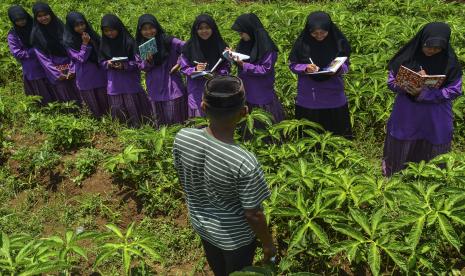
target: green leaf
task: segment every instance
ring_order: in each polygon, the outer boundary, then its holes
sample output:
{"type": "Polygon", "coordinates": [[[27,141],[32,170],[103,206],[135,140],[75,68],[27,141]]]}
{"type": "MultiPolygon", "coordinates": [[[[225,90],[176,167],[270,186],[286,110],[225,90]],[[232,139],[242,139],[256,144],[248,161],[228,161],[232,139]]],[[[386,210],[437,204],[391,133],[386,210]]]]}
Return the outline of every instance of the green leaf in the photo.
{"type": "Polygon", "coordinates": [[[450,243],[458,250],[456,251],[460,251],[460,248],[461,244],[458,236],[447,218],[442,214],[438,214],[438,222],[441,230],[444,235],[449,242],[450,243]]]}
{"type": "Polygon", "coordinates": [[[409,243],[410,247],[411,245],[412,250],[415,250],[420,240],[423,230],[425,222],[425,215],[419,217],[417,221],[411,230],[408,237],[409,243]]]}
{"type": "Polygon", "coordinates": [[[383,248],[383,249],[390,257],[396,264],[398,266],[403,270],[406,271],[408,270],[406,262],[403,260],[405,259],[402,255],[387,248],[383,248]]]}
{"type": "Polygon", "coordinates": [[[69,248],[74,251],[76,253],[83,257],[83,258],[87,260],[87,254],[85,250],[81,247],[77,246],[73,246],[69,248]]]}
{"type": "Polygon", "coordinates": [[[160,254],[159,254],[152,248],[145,244],[141,244],[141,243],[137,245],[140,247],[155,260],[161,262],[162,260],[162,258],[160,254]]]}
{"type": "Polygon", "coordinates": [[[308,224],[308,226],[319,239],[321,243],[327,247],[331,246],[330,245],[328,237],[326,233],[322,227],[316,223],[312,222],[314,221],[309,221],[308,224]]]}
{"type": "Polygon", "coordinates": [[[347,240],[345,241],[339,242],[331,245],[330,250],[330,254],[333,255],[334,255],[342,251],[348,251],[352,248],[357,246],[361,243],[358,241],[351,240],[347,240]]]}
{"type": "Polygon", "coordinates": [[[124,239],[124,237],[119,228],[116,226],[112,224],[109,224],[105,225],[105,226],[119,237],[119,238],[124,239]]]}
{"type": "Polygon", "coordinates": [[[352,209],[351,207],[350,212],[351,215],[357,223],[361,226],[370,237],[372,236],[372,234],[369,223],[368,224],[368,219],[365,214],[364,214],[360,211],[356,209],[352,209]]]}
{"type": "Polygon", "coordinates": [[[366,239],[365,238],[359,231],[346,224],[342,224],[338,223],[339,224],[334,224],[332,227],[337,231],[342,233],[348,236],[361,242],[365,242],[366,239]]]}
{"type": "Polygon", "coordinates": [[[129,275],[129,271],[131,266],[131,255],[126,248],[125,250],[124,248],[122,256],[123,259],[124,269],[126,273],[126,275],[129,275]]]}
{"type": "Polygon", "coordinates": [[[303,238],[306,233],[309,226],[308,224],[305,224],[301,226],[292,237],[291,241],[289,245],[289,249],[293,248],[294,247],[298,244],[301,243],[303,238]]]}
{"type": "Polygon", "coordinates": [[[115,250],[109,250],[107,251],[103,251],[98,255],[97,256],[94,265],[94,267],[98,267],[102,262],[110,258],[113,254],[117,253],[117,251],[115,250]]]}
{"type": "Polygon", "coordinates": [[[370,245],[369,251],[368,254],[368,261],[370,268],[374,276],[380,275],[379,274],[381,263],[381,259],[379,251],[377,247],[376,243],[372,242],[370,245]]]}
{"type": "Polygon", "coordinates": [[[381,207],[373,216],[371,220],[371,233],[374,235],[377,231],[378,226],[381,221],[383,217],[385,212],[384,211],[381,207]]]}
{"type": "Polygon", "coordinates": [[[63,245],[64,243],[62,239],[60,237],[56,236],[50,236],[52,237],[43,238],[42,240],[49,242],[56,243],[56,244],[63,245]]]}
{"type": "Polygon", "coordinates": [[[135,223],[133,221],[128,228],[125,236],[126,240],[127,240],[131,237],[134,227],[135,223]]]}

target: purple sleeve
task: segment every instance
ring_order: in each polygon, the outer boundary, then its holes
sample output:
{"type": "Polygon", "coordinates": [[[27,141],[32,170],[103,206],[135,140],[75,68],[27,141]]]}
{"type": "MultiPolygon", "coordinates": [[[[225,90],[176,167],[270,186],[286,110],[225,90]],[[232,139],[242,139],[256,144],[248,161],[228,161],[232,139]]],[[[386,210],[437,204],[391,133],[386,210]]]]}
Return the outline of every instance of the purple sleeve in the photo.
{"type": "Polygon", "coordinates": [[[259,63],[255,64],[249,63],[244,63],[243,66],[243,72],[247,75],[256,75],[254,76],[266,75],[272,72],[277,58],[277,56],[276,52],[269,52],[261,59],[259,63]]]}
{"type": "Polygon", "coordinates": [[[191,76],[193,72],[197,71],[196,70],[195,66],[191,66],[191,65],[187,58],[185,58],[182,54],[179,59],[181,67],[181,69],[180,69],[183,74],[187,76],[191,76]]]}
{"type": "Polygon", "coordinates": [[[395,84],[395,82],[396,76],[395,76],[393,71],[389,71],[387,83],[389,89],[394,92],[397,93],[405,93],[405,91],[401,88],[395,84]]]}
{"type": "Polygon", "coordinates": [[[99,63],[101,67],[105,69],[105,70],[109,70],[108,61],[106,60],[104,61],[102,61],[99,63]]]}
{"type": "Polygon", "coordinates": [[[24,59],[28,59],[30,56],[30,52],[28,52],[28,50],[24,48],[21,42],[17,36],[11,33],[7,35],[7,39],[8,43],[10,50],[10,51],[15,58],[19,60],[24,59]]]}
{"type": "Polygon", "coordinates": [[[415,101],[421,102],[428,103],[439,103],[452,100],[456,98],[462,94],[462,78],[458,78],[458,79],[447,86],[440,89],[427,87],[423,88],[420,94],[415,101]]]}
{"type": "Polygon", "coordinates": [[[67,52],[71,59],[73,61],[81,63],[85,63],[88,59],[92,51],[92,46],[90,45],[86,45],[82,44],[79,52],[73,49],[69,48],[67,52]]]}
{"type": "Polygon", "coordinates": [[[218,69],[216,70],[219,75],[229,75],[231,66],[230,62],[224,59],[223,60],[218,67],[218,69]]]}
{"type": "Polygon", "coordinates": [[[122,62],[123,66],[123,70],[128,71],[132,71],[139,70],[139,68],[138,64],[136,60],[128,60],[130,61],[126,61],[122,62]]]}
{"type": "Polygon", "coordinates": [[[290,70],[294,73],[299,75],[303,75],[307,74],[305,72],[306,69],[308,64],[300,64],[292,62],[291,62],[289,66],[290,70]]]}
{"type": "Polygon", "coordinates": [[[135,56],[136,62],[137,64],[139,69],[146,72],[150,71],[153,67],[154,65],[148,62],[146,61],[148,60],[142,60],[142,59],[139,54],[135,56]]]}
{"type": "Polygon", "coordinates": [[[35,53],[42,66],[47,73],[52,76],[55,80],[59,78],[62,74],[56,67],[54,63],[53,65],[52,59],[47,55],[43,54],[40,50],[36,49],[35,48],[35,53]]]}
{"type": "Polygon", "coordinates": [[[182,49],[185,44],[185,42],[177,38],[173,38],[172,43],[171,41],[172,49],[173,50],[175,50],[177,54],[181,54],[182,49]]]}

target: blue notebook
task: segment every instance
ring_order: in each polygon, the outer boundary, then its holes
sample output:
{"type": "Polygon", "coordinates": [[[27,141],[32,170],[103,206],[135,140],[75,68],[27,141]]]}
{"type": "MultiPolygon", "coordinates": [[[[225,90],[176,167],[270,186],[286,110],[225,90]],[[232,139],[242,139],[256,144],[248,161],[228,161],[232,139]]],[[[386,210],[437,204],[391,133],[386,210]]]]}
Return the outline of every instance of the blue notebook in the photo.
{"type": "Polygon", "coordinates": [[[140,45],[139,48],[140,56],[142,60],[146,60],[149,55],[156,54],[158,50],[157,49],[156,41],[155,38],[151,38],[151,39],[140,45]]]}

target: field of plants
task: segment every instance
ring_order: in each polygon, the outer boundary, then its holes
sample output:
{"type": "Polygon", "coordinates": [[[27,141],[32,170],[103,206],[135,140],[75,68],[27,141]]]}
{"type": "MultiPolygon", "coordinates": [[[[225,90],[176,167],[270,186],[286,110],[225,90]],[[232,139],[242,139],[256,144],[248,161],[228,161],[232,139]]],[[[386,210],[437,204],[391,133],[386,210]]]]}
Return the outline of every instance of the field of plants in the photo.
{"type": "MultiPolygon", "coordinates": [[[[453,45],[460,60],[465,66],[465,4],[439,0],[386,0],[294,1],[209,1],[161,0],[67,1],[49,0],[52,7],[62,19],[71,9],[83,12],[98,30],[102,14],[116,12],[133,32],[139,15],[152,12],[170,34],[187,40],[193,18],[202,11],[214,15],[226,41],[234,46],[240,37],[229,29],[236,17],[245,12],[257,12],[280,49],[276,72],[276,90],[286,109],[287,120],[264,131],[253,128],[256,122],[270,124],[268,115],[256,110],[247,119],[247,128],[255,137],[243,145],[257,154],[273,194],[264,207],[278,247],[278,262],[273,272],[282,275],[342,274],[346,275],[417,274],[465,275],[465,96],[454,102],[455,126],[453,152],[437,158],[429,163],[412,164],[403,172],[387,180],[381,174],[381,157],[386,124],[395,97],[386,84],[388,59],[424,24],[431,21],[447,21],[452,27],[453,45]],[[292,44],[303,26],[307,14],[316,10],[328,11],[352,44],[351,70],[345,79],[356,139],[352,142],[316,131],[318,127],[307,121],[292,120],[297,78],[287,68],[287,59],[292,44]],[[302,128],[309,135],[300,138],[302,128]]],[[[182,192],[172,162],[171,149],[174,136],[182,126],[130,129],[106,117],[97,122],[85,111],[77,111],[72,104],[53,104],[40,109],[35,98],[23,96],[20,66],[9,54],[6,38],[10,25],[6,12],[10,4],[20,3],[30,10],[33,1],[2,0],[0,6],[0,130],[0,275],[35,275],[43,273],[83,275],[150,275],[156,273],[172,275],[210,275],[199,240],[189,225],[182,192]]],[[[206,120],[200,119],[188,123],[191,127],[204,125],[206,120]]],[[[261,255],[258,251],[256,258],[258,266],[261,255]]]]}

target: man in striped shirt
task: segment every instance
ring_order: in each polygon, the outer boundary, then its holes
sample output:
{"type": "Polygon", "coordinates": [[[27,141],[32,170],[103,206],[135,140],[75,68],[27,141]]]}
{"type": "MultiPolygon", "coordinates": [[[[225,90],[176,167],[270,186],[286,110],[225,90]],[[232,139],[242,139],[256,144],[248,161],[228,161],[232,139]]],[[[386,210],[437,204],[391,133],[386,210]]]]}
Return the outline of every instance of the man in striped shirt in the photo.
{"type": "Polygon", "coordinates": [[[257,238],[261,241],[266,262],[270,260],[275,253],[275,249],[265,219],[261,205],[262,201],[270,196],[270,192],[266,184],[263,172],[255,156],[235,143],[233,138],[237,123],[246,115],[248,110],[245,104],[245,94],[242,82],[239,78],[231,76],[219,76],[207,81],[203,97],[202,108],[209,119],[209,127],[201,129],[183,128],[176,136],[173,147],[174,163],[181,183],[185,192],[191,223],[196,232],[200,235],[208,263],[216,276],[222,276],[242,269],[252,264],[255,253],[257,238]]]}

